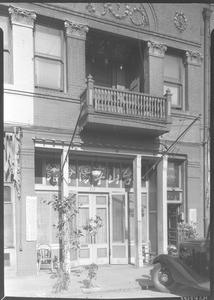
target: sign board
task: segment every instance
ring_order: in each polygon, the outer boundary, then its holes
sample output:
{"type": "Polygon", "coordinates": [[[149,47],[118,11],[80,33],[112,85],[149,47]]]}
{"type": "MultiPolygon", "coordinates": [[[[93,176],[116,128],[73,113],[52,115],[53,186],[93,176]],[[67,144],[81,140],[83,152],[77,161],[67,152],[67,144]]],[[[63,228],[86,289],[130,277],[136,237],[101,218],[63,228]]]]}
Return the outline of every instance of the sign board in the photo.
{"type": "Polygon", "coordinates": [[[196,209],[189,209],[189,221],[192,222],[197,222],[197,213],[196,209]]]}
{"type": "Polygon", "coordinates": [[[35,196],[27,196],[26,199],[26,240],[29,241],[36,241],[37,237],[37,197],[35,196]]]}

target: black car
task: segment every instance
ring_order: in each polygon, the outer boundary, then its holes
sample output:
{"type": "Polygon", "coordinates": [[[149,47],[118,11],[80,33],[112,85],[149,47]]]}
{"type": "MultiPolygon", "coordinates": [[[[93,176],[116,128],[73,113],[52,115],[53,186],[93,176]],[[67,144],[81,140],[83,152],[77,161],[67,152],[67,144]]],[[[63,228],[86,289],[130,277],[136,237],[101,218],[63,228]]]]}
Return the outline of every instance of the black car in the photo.
{"type": "Polygon", "coordinates": [[[210,289],[210,283],[209,279],[210,271],[209,267],[210,265],[210,229],[208,229],[207,237],[203,238],[191,239],[182,241],[179,245],[178,250],[173,247],[169,249],[169,254],[163,254],[156,257],[153,262],[154,266],[151,272],[151,278],[156,289],[160,291],[165,293],[173,291],[178,285],[184,285],[189,286],[207,291],[211,290],[210,289]]]}

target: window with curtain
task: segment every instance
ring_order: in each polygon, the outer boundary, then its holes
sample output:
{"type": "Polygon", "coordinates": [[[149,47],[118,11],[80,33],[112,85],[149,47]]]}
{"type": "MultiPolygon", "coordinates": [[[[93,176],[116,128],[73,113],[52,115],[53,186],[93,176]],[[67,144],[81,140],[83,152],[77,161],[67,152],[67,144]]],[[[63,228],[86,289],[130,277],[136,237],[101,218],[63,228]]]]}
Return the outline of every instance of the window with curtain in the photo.
{"type": "Polygon", "coordinates": [[[182,202],[183,186],[182,181],[182,173],[183,175],[182,168],[182,164],[179,162],[174,162],[170,161],[168,162],[167,177],[167,198],[168,202],[182,202]]]}
{"type": "Polygon", "coordinates": [[[4,83],[12,83],[12,73],[11,56],[11,47],[10,43],[11,39],[10,35],[11,33],[11,28],[9,22],[9,18],[5,16],[0,16],[0,29],[1,27],[3,31],[3,35],[4,41],[3,39],[4,63],[4,83]]]}
{"type": "Polygon", "coordinates": [[[171,90],[172,96],[172,102],[171,104],[173,108],[182,109],[184,108],[184,102],[183,104],[184,98],[184,67],[183,62],[181,57],[173,55],[165,55],[164,62],[164,93],[165,95],[167,89],[171,90]]]}
{"type": "Polygon", "coordinates": [[[46,88],[61,91],[63,91],[63,85],[64,87],[63,78],[64,69],[63,56],[63,34],[62,30],[60,30],[40,25],[36,25],[35,30],[35,83],[36,87],[46,88]]]}

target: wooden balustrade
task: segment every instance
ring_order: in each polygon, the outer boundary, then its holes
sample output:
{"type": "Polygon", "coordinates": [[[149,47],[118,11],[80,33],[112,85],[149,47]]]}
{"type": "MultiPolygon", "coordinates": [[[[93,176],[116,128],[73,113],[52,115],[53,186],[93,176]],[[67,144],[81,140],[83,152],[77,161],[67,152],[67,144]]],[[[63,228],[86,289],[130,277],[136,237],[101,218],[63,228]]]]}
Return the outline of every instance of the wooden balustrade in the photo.
{"type": "Polygon", "coordinates": [[[101,112],[123,115],[132,116],[142,118],[161,120],[166,120],[170,113],[170,91],[168,91],[165,97],[160,97],[139,93],[114,89],[98,87],[93,85],[93,82],[90,77],[90,81],[87,88],[81,96],[81,101],[85,102],[85,104],[93,107],[94,111],[101,112]]]}

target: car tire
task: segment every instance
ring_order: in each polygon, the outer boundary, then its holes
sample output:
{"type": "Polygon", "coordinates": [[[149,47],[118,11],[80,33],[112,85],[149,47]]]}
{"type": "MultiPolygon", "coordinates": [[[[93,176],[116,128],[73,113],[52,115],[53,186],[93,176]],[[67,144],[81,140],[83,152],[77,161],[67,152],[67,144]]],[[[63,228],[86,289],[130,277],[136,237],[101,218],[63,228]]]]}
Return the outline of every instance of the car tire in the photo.
{"type": "Polygon", "coordinates": [[[177,284],[174,280],[170,271],[165,265],[161,263],[157,263],[153,268],[151,271],[151,278],[154,285],[157,290],[161,292],[167,293],[171,293],[172,289],[173,291],[177,285],[177,284]]]}

